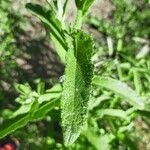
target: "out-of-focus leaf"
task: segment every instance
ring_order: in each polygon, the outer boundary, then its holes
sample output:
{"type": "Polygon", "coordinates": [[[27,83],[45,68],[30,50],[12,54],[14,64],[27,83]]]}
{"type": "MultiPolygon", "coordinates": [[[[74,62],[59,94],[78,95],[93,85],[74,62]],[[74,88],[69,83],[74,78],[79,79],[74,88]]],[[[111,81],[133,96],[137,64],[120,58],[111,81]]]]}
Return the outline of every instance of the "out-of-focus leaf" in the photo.
{"type": "Polygon", "coordinates": [[[54,99],[41,106],[34,114],[32,118],[32,120],[39,120],[43,118],[44,117],[46,117],[44,116],[54,108],[59,106],[60,100],[59,102],[59,98],[56,99],[54,99]]]}
{"type": "Polygon", "coordinates": [[[55,93],[62,92],[62,86],[59,84],[57,84],[55,85],[51,88],[47,90],[46,89],[46,93],[55,93]]]}
{"type": "Polygon", "coordinates": [[[90,143],[98,150],[110,150],[110,144],[109,143],[111,140],[110,136],[107,134],[99,136],[94,132],[93,131],[91,128],[87,128],[89,129],[85,131],[84,134],[90,143]]]}
{"type": "Polygon", "coordinates": [[[24,115],[20,115],[12,119],[5,121],[3,125],[1,125],[0,130],[0,139],[1,139],[7,135],[26,125],[29,121],[30,120],[30,116],[25,114],[24,115]]]}
{"type": "Polygon", "coordinates": [[[62,86],[59,84],[54,85],[52,88],[51,88],[47,90],[46,89],[46,93],[39,96],[38,101],[41,105],[42,102],[53,100],[51,99],[57,99],[61,97],[62,91],[62,86]]]}
{"type": "Polygon", "coordinates": [[[10,116],[10,118],[13,118],[19,115],[27,113],[30,111],[32,104],[33,103],[31,103],[23,105],[10,116]]]}
{"type": "Polygon", "coordinates": [[[110,97],[105,95],[103,95],[97,98],[92,98],[89,102],[89,109],[91,110],[98,106],[99,104],[100,106],[100,103],[106,100],[110,99],[110,97]]]}
{"type": "Polygon", "coordinates": [[[96,112],[96,118],[101,118],[105,116],[106,115],[110,116],[117,117],[125,119],[127,118],[126,112],[122,110],[118,109],[102,109],[96,112]]]}
{"type": "Polygon", "coordinates": [[[130,129],[131,131],[134,126],[134,122],[131,122],[129,125],[125,126],[121,126],[118,131],[119,132],[124,132],[128,131],[129,133],[130,129]]]}
{"type": "Polygon", "coordinates": [[[37,16],[45,25],[49,31],[50,36],[54,43],[58,54],[63,62],[65,62],[66,47],[65,44],[63,37],[65,35],[63,35],[61,22],[57,19],[56,14],[51,10],[52,11],[47,11],[46,9],[41,6],[37,4],[28,3],[25,7],[32,11],[33,15],[37,16]]]}
{"type": "MultiPolygon", "coordinates": [[[[16,117],[5,121],[0,127],[0,139],[1,139],[11,133],[15,131],[20,128],[24,127],[28,122],[32,121],[39,120],[45,117],[45,115],[55,107],[59,105],[59,99],[54,99],[56,100],[53,100],[49,102],[48,102],[40,107],[38,108],[40,109],[34,109],[34,106],[33,106],[31,111],[32,111],[31,113],[20,115],[16,117]]],[[[34,102],[33,104],[35,104],[34,102]]]]}
{"type": "Polygon", "coordinates": [[[31,88],[28,84],[22,85],[24,84],[16,84],[15,87],[18,92],[24,95],[29,94],[31,92],[31,88]]]}
{"type": "Polygon", "coordinates": [[[106,78],[102,77],[102,78],[98,76],[95,76],[93,79],[92,83],[95,85],[97,85],[103,88],[105,88],[117,94],[121,95],[124,99],[125,100],[130,104],[135,107],[141,110],[143,110],[145,106],[144,101],[137,93],[124,83],[118,80],[110,78],[106,78]]]}
{"type": "Polygon", "coordinates": [[[61,93],[45,93],[47,94],[40,95],[38,99],[38,101],[40,104],[46,101],[49,101],[56,98],[60,98],[61,97],[61,93]]]}
{"type": "MultiPolygon", "coordinates": [[[[31,95],[31,99],[30,96],[28,99],[28,97],[26,98],[22,97],[22,95],[18,98],[21,99],[18,101],[21,101],[21,100],[24,101],[24,104],[23,102],[20,104],[22,104],[20,108],[13,113],[10,117],[11,118],[13,118],[17,116],[22,114],[29,113],[31,111],[32,107],[31,107],[33,103],[36,103],[37,105],[36,101],[40,104],[44,103],[42,102],[47,102],[53,100],[53,99],[57,99],[61,97],[62,88],[60,84],[57,84],[55,85],[51,88],[47,90],[45,94],[37,95],[36,96],[38,97],[35,97],[31,95]],[[23,99],[25,100],[22,100],[23,99]]],[[[40,90],[39,92],[41,92],[41,89],[43,92],[43,89],[42,89],[37,88],[40,90]]],[[[36,94],[33,94],[37,92],[30,92],[34,95],[36,94]]],[[[43,83],[42,86],[43,88],[43,83]]]]}
{"type": "Polygon", "coordinates": [[[37,93],[40,94],[44,94],[45,90],[45,83],[40,80],[37,80],[37,93]]]}
{"type": "Polygon", "coordinates": [[[83,15],[87,12],[89,8],[93,3],[95,0],[75,0],[77,8],[80,10],[82,10],[83,15]]]}
{"type": "Polygon", "coordinates": [[[150,119],[150,110],[138,110],[137,113],[141,115],[150,119]]]}

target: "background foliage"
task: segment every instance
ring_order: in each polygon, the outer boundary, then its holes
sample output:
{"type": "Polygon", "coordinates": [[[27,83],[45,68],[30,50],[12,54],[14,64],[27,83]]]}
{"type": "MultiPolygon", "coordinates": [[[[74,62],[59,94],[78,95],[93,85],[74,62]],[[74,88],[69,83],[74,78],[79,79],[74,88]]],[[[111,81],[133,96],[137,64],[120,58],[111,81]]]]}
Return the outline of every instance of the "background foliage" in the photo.
{"type": "MultiPolygon", "coordinates": [[[[64,37],[61,37],[62,31],[66,22],[59,22],[54,14],[49,17],[51,22],[47,22],[47,14],[46,9],[49,9],[50,5],[44,2],[45,9],[38,5],[38,12],[35,6],[30,5],[26,6],[31,9],[44,23],[45,31],[42,24],[32,16],[27,13],[25,18],[13,9],[13,1],[3,0],[0,3],[0,95],[0,126],[0,136],[2,140],[17,139],[20,143],[20,149],[42,149],[44,145],[44,149],[87,149],[91,150],[98,149],[98,150],[105,149],[149,149],[150,134],[149,129],[150,124],[149,120],[150,112],[150,86],[149,33],[149,0],[128,1],[120,0],[114,0],[110,2],[113,8],[111,15],[107,18],[93,16],[89,13],[83,20],[83,24],[83,30],[94,37],[94,44],[92,60],[94,65],[94,77],[92,83],[92,87],[91,94],[88,106],[88,110],[87,127],[82,130],[81,134],[75,143],[66,148],[63,141],[63,134],[64,130],[61,125],[61,117],[60,100],[62,89],[62,85],[66,79],[63,75],[64,73],[64,66],[53,50],[56,49],[58,54],[64,62],[65,59],[64,52],[65,47],[60,47],[65,44],[64,37]],[[48,33],[57,47],[52,49],[49,45],[50,42],[48,38],[48,33]],[[34,32],[35,27],[39,30],[38,34],[34,32]],[[29,27],[32,31],[26,32],[29,27]],[[88,31],[84,26],[88,26],[88,31]],[[97,33],[100,37],[96,37],[97,33]],[[43,13],[45,17],[43,20],[43,13]]],[[[63,33],[65,37],[69,36],[67,43],[70,50],[74,44],[71,44],[70,37],[75,39],[82,47],[84,44],[92,49],[90,37],[85,34],[85,42],[79,40],[76,34],[69,31],[70,36],[63,33]]],[[[78,5],[79,1],[75,1],[79,10],[83,10],[84,15],[91,2],[86,4],[82,1],[82,5],[78,5]]],[[[85,54],[80,53],[80,57],[76,61],[83,62],[83,70],[88,62],[85,57],[81,58],[85,54]]],[[[67,81],[73,80],[72,74],[66,70],[67,81]]],[[[68,55],[68,64],[71,64],[69,58],[75,59],[71,52],[68,55]]],[[[79,29],[81,25],[80,18],[76,18],[78,19],[76,26],[79,29]]],[[[64,126],[69,126],[72,118],[67,122],[64,121],[64,126]]],[[[82,78],[77,78],[76,84],[80,84],[79,80],[90,80],[82,78]]],[[[56,17],[60,18],[59,13],[61,13],[60,8],[55,8],[56,2],[53,8],[60,10],[56,17]]],[[[80,90],[74,93],[78,95],[83,90],[79,86],[80,90]]],[[[63,107],[65,116],[67,110],[64,109],[67,104],[65,102],[63,107]]],[[[74,130],[78,130],[79,126],[75,127],[72,120],[74,130]]],[[[69,92],[67,83],[65,92],[69,92]]],[[[79,97],[81,102],[85,103],[83,99],[79,97]]],[[[83,33],[77,30],[78,34],[83,34],[83,33]]],[[[73,101],[76,98],[72,97],[73,101]]],[[[80,115],[85,113],[84,111],[80,115]]]]}

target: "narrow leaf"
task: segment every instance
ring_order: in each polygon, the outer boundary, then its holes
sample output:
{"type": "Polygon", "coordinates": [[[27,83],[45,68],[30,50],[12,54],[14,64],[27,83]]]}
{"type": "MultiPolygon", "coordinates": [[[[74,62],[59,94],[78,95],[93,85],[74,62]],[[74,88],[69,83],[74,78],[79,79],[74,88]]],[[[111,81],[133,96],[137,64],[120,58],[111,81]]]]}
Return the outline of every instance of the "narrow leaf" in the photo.
{"type": "Polygon", "coordinates": [[[25,126],[29,121],[30,120],[30,116],[28,115],[21,115],[19,116],[18,116],[15,118],[8,120],[6,122],[5,121],[3,125],[1,125],[0,130],[0,139],[1,139],[7,135],[15,131],[20,128],[25,126]]]}
{"type": "Polygon", "coordinates": [[[105,116],[106,115],[110,116],[117,117],[125,119],[127,118],[127,115],[125,111],[118,109],[103,109],[96,112],[96,118],[101,118],[105,116]]]}
{"type": "Polygon", "coordinates": [[[13,118],[19,115],[27,113],[30,111],[32,104],[33,103],[29,103],[29,104],[22,105],[21,107],[12,114],[13,115],[9,117],[12,118],[13,118]]]}
{"type": "Polygon", "coordinates": [[[142,98],[133,90],[126,84],[118,80],[117,80],[110,78],[102,78],[97,76],[96,75],[93,79],[92,83],[95,85],[97,85],[103,88],[105,88],[112,91],[113,92],[120,95],[125,98],[125,100],[133,106],[141,110],[143,110],[145,106],[144,107],[144,102],[142,98]]]}
{"type": "Polygon", "coordinates": [[[41,6],[37,4],[28,3],[26,6],[26,8],[28,8],[33,14],[34,15],[36,16],[42,21],[49,31],[50,36],[56,47],[57,51],[58,54],[63,62],[65,61],[66,48],[63,38],[62,26],[60,21],[56,18],[56,14],[52,10],[48,11],[44,8],[41,6]]]}
{"type": "Polygon", "coordinates": [[[46,93],[58,93],[62,92],[62,86],[59,84],[55,84],[53,87],[47,90],[46,89],[46,93]]]}
{"type": "Polygon", "coordinates": [[[85,14],[88,10],[95,0],[75,0],[77,8],[80,10],[82,10],[83,15],[85,15],[85,14]]]}
{"type": "Polygon", "coordinates": [[[102,102],[110,99],[110,96],[104,95],[101,96],[97,98],[91,98],[89,102],[89,110],[91,110],[100,105],[101,103],[102,102]]]}
{"type": "Polygon", "coordinates": [[[32,119],[35,120],[39,120],[44,118],[42,117],[45,117],[47,113],[51,111],[51,110],[57,106],[59,106],[60,101],[58,100],[60,99],[56,99],[52,100],[48,102],[39,108],[38,111],[36,111],[32,119]]]}
{"type": "Polygon", "coordinates": [[[37,111],[33,110],[34,108],[31,110],[33,112],[26,114],[20,115],[14,118],[7,120],[6,119],[2,125],[0,125],[0,139],[1,139],[11,133],[17,130],[18,129],[23,127],[29,123],[29,122],[37,120],[44,119],[42,118],[46,116],[45,115],[55,107],[59,105],[59,99],[54,99],[56,100],[53,100],[49,102],[48,102],[40,107],[39,108],[37,111]]]}
{"type": "Polygon", "coordinates": [[[61,94],[62,93],[45,93],[47,94],[40,95],[38,99],[38,101],[40,104],[46,101],[49,101],[53,99],[60,98],[61,94]]]}

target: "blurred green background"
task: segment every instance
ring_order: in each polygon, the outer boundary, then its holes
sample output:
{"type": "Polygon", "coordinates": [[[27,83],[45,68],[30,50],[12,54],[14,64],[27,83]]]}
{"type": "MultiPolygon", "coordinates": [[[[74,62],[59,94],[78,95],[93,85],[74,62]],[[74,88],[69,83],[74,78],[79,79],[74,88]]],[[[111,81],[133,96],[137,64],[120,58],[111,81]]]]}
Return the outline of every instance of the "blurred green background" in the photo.
{"type": "MultiPolygon", "coordinates": [[[[95,68],[95,74],[109,76],[117,78],[121,81],[125,82],[129,85],[140,95],[147,100],[148,104],[150,101],[150,52],[149,46],[150,30],[150,4],[149,0],[97,0],[92,7],[90,12],[84,20],[83,29],[87,32],[93,35],[95,42],[95,50],[93,56],[93,61],[95,68]]],[[[19,95],[15,87],[16,83],[23,84],[29,84],[33,90],[35,90],[39,82],[45,83],[45,87],[48,88],[55,84],[63,74],[64,69],[64,65],[60,60],[55,51],[55,49],[48,37],[47,32],[40,21],[32,15],[26,10],[25,5],[28,2],[33,2],[38,3],[46,7],[49,7],[45,0],[1,0],[0,3],[0,124],[12,114],[19,106],[19,105],[15,100],[19,95]]],[[[81,135],[77,142],[69,148],[64,147],[62,139],[62,133],[60,123],[60,110],[57,108],[52,111],[41,121],[35,123],[31,123],[21,129],[18,130],[4,139],[16,139],[19,141],[21,150],[41,150],[58,149],[89,150],[100,149],[105,150],[106,149],[122,150],[129,149],[150,150],[150,112],[144,112],[140,114],[131,113],[129,120],[125,122],[122,118],[105,114],[101,113],[103,109],[119,109],[126,110],[130,108],[129,105],[120,101],[120,97],[106,90],[102,90],[95,87],[93,94],[96,100],[89,113],[88,126],[88,130],[85,134],[81,135]],[[124,132],[117,132],[124,129],[124,132]]],[[[72,23],[76,11],[74,2],[70,0],[68,7],[68,12],[65,18],[65,22],[72,23]]]]}

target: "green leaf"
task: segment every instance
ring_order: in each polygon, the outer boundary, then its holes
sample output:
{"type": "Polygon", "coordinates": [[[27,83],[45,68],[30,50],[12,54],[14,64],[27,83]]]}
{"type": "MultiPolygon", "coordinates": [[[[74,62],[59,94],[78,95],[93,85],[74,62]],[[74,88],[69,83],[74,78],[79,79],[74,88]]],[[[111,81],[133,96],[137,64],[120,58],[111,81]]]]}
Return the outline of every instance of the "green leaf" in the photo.
{"type": "Polygon", "coordinates": [[[45,93],[47,94],[40,95],[38,99],[38,101],[40,104],[46,101],[49,101],[56,98],[60,98],[61,97],[61,93],[45,93]]]}
{"type": "Polygon", "coordinates": [[[108,134],[102,135],[100,136],[95,133],[92,128],[88,127],[88,131],[87,129],[85,133],[84,131],[84,134],[90,143],[98,150],[110,150],[110,144],[109,144],[111,140],[110,135],[108,134]]]}
{"type": "Polygon", "coordinates": [[[138,109],[143,110],[145,106],[144,104],[144,100],[133,90],[126,84],[118,80],[110,78],[106,78],[102,77],[102,78],[98,76],[95,76],[93,79],[92,83],[95,85],[97,85],[103,88],[105,88],[117,94],[121,95],[124,99],[125,100],[130,104],[138,109]]]}
{"type": "Polygon", "coordinates": [[[60,104],[59,99],[59,98],[55,99],[54,99],[41,106],[38,110],[38,111],[35,112],[32,119],[35,120],[40,120],[44,118],[48,112],[49,112],[54,108],[57,106],[59,106],[59,102],[60,104]]]}
{"type": "Polygon", "coordinates": [[[75,0],[77,8],[80,10],[82,10],[83,15],[85,15],[85,14],[88,10],[95,0],[75,0]]]}
{"type": "Polygon", "coordinates": [[[144,117],[148,117],[146,118],[150,119],[150,110],[138,110],[137,113],[144,117]]]}
{"type": "Polygon", "coordinates": [[[70,0],[65,0],[63,8],[63,17],[66,11],[67,5],[69,1],[70,0]]]}
{"type": "Polygon", "coordinates": [[[24,95],[29,94],[31,91],[31,87],[27,84],[22,85],[24,84],[16,84],[15,87],[18,92],[24,95]]]}
{"type": "Polygon", "coordinates": [[[35,81],[37,82],[37,93],[40,94],[44,94],[45,92],[45,83],[43,81],[39,80],[35,81]]]}
{"type": "Polygon", "coordinates": [[[30,110],[29,112],[30,116],[34,116],[34,113],[37,112],[38,108],[39,110],[39,104],[38,100],[34,100],[30,110]]]}
{"type": "Polygon", "coordinates": [[[118,109],[102,109],[96,112],[96,118],[101,118],[105,116],[106,115],[110,116],[117,117],[125,119],[127,118],[127,115],[125,111],[118,109]]]}
{"type": "Polygon", "coordinates": [[[55,107],[59,105],[59,99],[54,99],[56,100],[53,100],[49,102],[48,102],[40,107],[38,108],[40,109],[35,109],[39,105],[34,106],[35,103],[33,103],[31,113],[27,114],[20,115],[12,119],[4,121],[5,122],[1,125],[0,126],[0,139],[1,139],[11,133],[15,131],[20,128],[24,127],[28,123],[32,121],[43,119],[44,116],[45,118],[45,115],[55,107]]]}
{"type": "Polygon", "coordinates": [[[75,24],[75,28],[77,29],[81,29],[83,18],[86,13],[87,12],[89,8],[95,0],[75,0],[75,1],[77,8],[77,12],[75,24]]]}
{"type": "Polygon", "coordinates": [[[61,101],[62,117],[62,124],[64,136],[64,142],[66,146],[70,145],[77,139],[80,134],[80,133],[86,124],[87,116],[87,110],[89,97],[90,93],[91,81],[93,73],[93,66],[91,62],[92,52],[93,46],[93,42],[91,37],[78,30],[78,31],[68,38],[68,43],[69,47],[68,51],[66,55],[66,63],[65,76],[65,80],[63,86],[63,93],[61,101]]]}
{"type": "Polygon", "coordinates": [[[100,97],[96,98],[94,98],[94,97],[90,99],[89,104],[89,110],[91,110],[100,105],[101,103],[102,102],[110,99],[110,96],[106,95],[101,95],[100,97]]]}
{"type": "MultiPolygon", "coordinates": [[[[47,90],[46,89],[46,93],[33,98],[26,98],[25,100],[26,102],[24,103],[22,103],[21,107],[13,113],[10,117],[11,118],[13,118],[19,115],[23,114],[28,113],[31,109],[32,104],[36,101],[40,104],[42,104],[44,102],[50,101],[54,99],[57,99],[61,97],[62,88],[60,84],[57,84],[55,85],[51,88],[47,90]],[[30,102],[27,103],[27,101],[28,101],[30,102]]],[[[42,86],[42,93],[44,92],[43,89],[43,83],[42,86]]],[[[40,89],[38,88],[39,89],[39,93],[41,92],[41,88],[40,89]]],[[[22,100],[23,99],[20,95],[20,99],[22,100]]],[[[41,87],[41,83],[40,86],[41,87]]]]}
{"type": "Polygon", "coordinates": [[[15,131],[20,128],[25,126],[29,121],[30,120],[30,116],[28,115],[20,115],[12,119],[5,121],[3,125],[1,125],[0,132],[0,139],[1,139],[7,135],[15,131]]]}
{"type": "Polygon", "coordinates": [[[55,84],[53,87],[47,90],[46,89],[46,93],[57,93],[62,92],[62,86],[59,84],[55,84]]]}
{"type": "Polygon", "coordinates": [[[33,103],[30,103],[23,105],[10,116],[10,118],[13,118],[19,115],[27,113],[30,111],[32,104],[33,103]]]}
{"type": "Polygon", "coordinates": [[[57,52],[63,62],[65,62],[66,47],[65,44],[63,37],[64,36],[63,34],[62,27],[61,23],[56,16],[56,15],[53,10],[48,10],[48,11],[44,8],[41,6],[37,4],[28,3],[26,6],[26,8],[32,11],[33,15],[37,16],[44,24],[47,28],[49,31],[50,36],[55,45],[57,52]]]}

